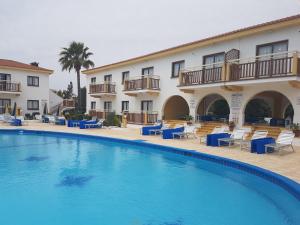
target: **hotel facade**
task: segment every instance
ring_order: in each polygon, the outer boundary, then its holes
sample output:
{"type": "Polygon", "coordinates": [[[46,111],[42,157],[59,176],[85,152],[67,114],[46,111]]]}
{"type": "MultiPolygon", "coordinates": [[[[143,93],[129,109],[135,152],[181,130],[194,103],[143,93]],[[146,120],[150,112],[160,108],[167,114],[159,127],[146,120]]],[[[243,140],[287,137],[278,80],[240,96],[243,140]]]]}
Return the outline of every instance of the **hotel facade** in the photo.
{"type": "Polygon", "coordinates": [[[221,121],[233,121],[240,126],[249,123],[261,122],[261,118],[256,118],[255,106],[258,101],[264,110],[260,116],[279,121],[288,120],[300,124],[300,60],[298,52],[300,48],[300,15],[290,17],[253,26],[163,50],[146,55],[83,71],[87,76],[87,112],[98,117],[104,117],[107,112],[114,112],[121,115],[126,112],[128,123],[144,124],[152,123],[160,119],[171,120],[183,119],[187,115],[191,115],[195,120],[206,121],[216,120],[221,121]]]}
{"type": "Polygon", "coordinates": [[[0,59],[0,114],[5,113],[6,105],[11,110],[15,102],[17,105],[17,109],[19,114],[23,115],[27,114],[38,113],[42,114],[45,103],[46,105],[47,103],[49,108],[49,77],[53,72],[53,70],[43,68],[36,65],[32,65],[19,62],[11,60],[4,59],[0,59]]]}

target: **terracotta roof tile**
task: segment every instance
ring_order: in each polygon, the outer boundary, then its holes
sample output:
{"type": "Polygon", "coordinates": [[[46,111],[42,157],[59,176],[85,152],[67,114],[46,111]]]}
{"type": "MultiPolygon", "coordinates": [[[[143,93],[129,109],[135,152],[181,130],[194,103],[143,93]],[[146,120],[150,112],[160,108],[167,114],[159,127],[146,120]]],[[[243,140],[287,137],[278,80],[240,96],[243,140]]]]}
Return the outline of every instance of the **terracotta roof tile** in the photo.
{"type": "Polygon", "coordinates": [[[53,70],[48,69],[31,65],[29,64],[22,63],[17,61],[4,59],[0,59],[0,68],[4,67],[5,68],[13,68],[20,69],[31,70],[39,72],[45,72],[50,74],[53,73],[53,70]]]}

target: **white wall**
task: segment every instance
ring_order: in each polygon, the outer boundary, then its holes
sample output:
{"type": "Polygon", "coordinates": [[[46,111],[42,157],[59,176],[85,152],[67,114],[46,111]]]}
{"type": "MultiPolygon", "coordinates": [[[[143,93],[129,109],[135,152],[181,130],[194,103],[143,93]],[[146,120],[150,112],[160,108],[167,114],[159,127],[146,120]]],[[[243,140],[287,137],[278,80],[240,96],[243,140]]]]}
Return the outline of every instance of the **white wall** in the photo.
{"type": "MultiPolygon", "coordinates": [[[[116,88],[117,96],[110,98],[94,98],[87,94],[87,111],[90,110],[90,101],[96,101],[96,108],[103,111],[103,102],[107,100],[112,100],[113,104],[113,109],[117,113],[121,113],[121,101],[129,101],[129,111],[140,111],[140,100],[153,100],[154,106],[154,111],[159,111],[159,117],[161,117],[163,107],[168,98],[174,95],[179,95],[186,99],[190,106],[190,101],[195,101],[197,105],[204,96],[211,93],[218,93],[225,97],[230,105],[232,92],[224,91],[220,87],[212,88],[203,88],[194,94],[185,94],[178,89],[178,78],[171,78],[171,66],[174,61],[185,60],[185,68],[196,67],[202,67],[203,56],[220,52],[226,52],[234,48],[240,50],[240,58],[247,58],[256,57],[256,46],[267,43],[285,40],[289,40],[289,51],[300,50],[300,26],[292,27],[276,30],[225,42],[219,43],[185,52],[179,53],[169,56],[120,67],[91,75],[87,75],[87,87],[89,86],[92,77],[96,77],[97,83],[104,80],[104,75],[112,74],[112,79],[116,84],[116,88]],[[142,95],[135,97],[126,96],[122,91],[124,86],[121,83],[123,71],[130,71],[130,77],[140,76],[142,68],[154,66],[154,75],[160,76],[160,84],[161,90],[159,96],[146,95],[142,95]]],[[[284,92],[294,103],[295,117],[295,121],[300,122],[300,106],[296,105],[296,99],[300,96],[298,91],[290,86],[285,82],[283,86],[282,83],[271,84],[268,87],[263,85],[248,85],[243,92],[243,104],[246,103],[250,96],[260,92],[266,88],[270,88],[284,92]]],[[[195,116],[195,108],[190,109],[192,115],[195,116]]],[[[244,120],[241,112],[240,114],[240,121],[244,120]]]]}
{"type": "Polygon", "coordinates": [[[12,75],[11,76],[11,82],[20,83],[21,83],[21,93],[19,96],[12,94],[4,94],[0,92],[0,98],[8,99],[12,99],[11,100],[12,107],[15,101],[17,103],[17,107],[20,107],[23,115],[26,113],[38,112],[42,113],[43,111],[44,104],[47,103],[48,105],[48,110],[49,108],[49,75],[36,72],[31,72],[18,70],[4,69],[0,69],[0,73],[4,73],[12,75]],[[27,76],[38,76],[39,78],[39,87],[37,87],[27,86],[27,76]],[[39,110],[28,110],[27,107],[27,100],[38,100],[39,102],[39,110]]]}

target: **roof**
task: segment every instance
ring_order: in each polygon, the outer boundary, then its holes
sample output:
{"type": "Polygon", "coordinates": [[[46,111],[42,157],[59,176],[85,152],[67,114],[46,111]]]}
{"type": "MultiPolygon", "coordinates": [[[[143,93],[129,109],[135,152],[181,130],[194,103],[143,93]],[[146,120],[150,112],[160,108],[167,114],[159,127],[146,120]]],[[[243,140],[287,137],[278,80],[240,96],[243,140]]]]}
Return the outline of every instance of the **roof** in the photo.
{"type": "Polygon", "coordinates": [[[49,75],[53,73],[53,70],[48,69],[31,65],[16,61],[12,60],[4,59],[0,59],[0,68],[3,69],[13,69],[29,71],[36,72],[44,73],[49,74],[49,75]]]}
{"type": "Polygon", "coordinates": [[[88,75],[114,68],[131,64],[143,61],[161,57],[185,51],[199,47],[210,45],[215,43],[220,42],[226,41],[251,35],[274,29],[282,28],[291,26],[296,25],[300,25],[300,14],[292,16],[252,26],[236,30],[218,35],[206,38],[192,42],[180,45],[162,50],[148,54],[137,57],[132,58],[114,63],[105,65],[91,69],[85,70],[81,72],[88,75]]]}

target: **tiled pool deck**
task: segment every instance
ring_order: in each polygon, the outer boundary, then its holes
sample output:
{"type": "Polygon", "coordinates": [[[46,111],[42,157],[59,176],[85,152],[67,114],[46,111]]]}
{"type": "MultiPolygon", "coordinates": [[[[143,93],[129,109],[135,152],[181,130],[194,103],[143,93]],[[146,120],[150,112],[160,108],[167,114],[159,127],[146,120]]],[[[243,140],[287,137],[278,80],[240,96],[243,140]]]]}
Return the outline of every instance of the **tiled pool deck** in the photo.
{"type": "MultiPolygon", "coordinates": [[[[141,136],[140,131],[138,126],[130,126],[127,128],[113,128],[109,129],[105,128],[101,129],[86,129],[82,130],[78,128],[69,128],[65,126],[60,126],[48,124],[36,123],[29,123],[28,125],[20,127],[23,129],[49,131],[64,132],[86,134],[96,135],[108,137],[112,137],[131,140],[143,140],[151,143],[176,147],[181,148],[188,149],[223,157],[233,159],[247,163],[264,168],[288,177],[300,183],[300,139],[295,139],[295,152],[286,152],[283,154],[265,154],[261,155],[255,154],[245,151],[241,151],[238,147],[230,148],[208,147],[202,144],[199,144],[199,139],[168,140],[164,140],[159,136],[141,136]]],[[[14,129],[15,127],[0,123],[0,129],[3,128],[7,129],[9,128],[14,129]]]]}

